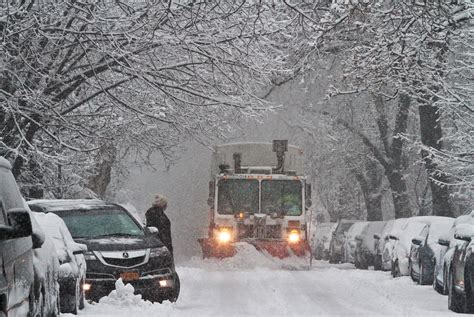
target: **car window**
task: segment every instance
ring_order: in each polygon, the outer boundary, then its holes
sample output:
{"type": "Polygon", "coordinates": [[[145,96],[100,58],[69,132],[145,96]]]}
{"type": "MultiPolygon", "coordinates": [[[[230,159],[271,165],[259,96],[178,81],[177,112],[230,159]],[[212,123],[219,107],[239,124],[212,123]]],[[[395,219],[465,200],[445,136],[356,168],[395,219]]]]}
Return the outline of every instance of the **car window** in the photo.
{"type": "Polygon", "coordinates": [[[2,185],[0,189],[0,200],[2,200],[3,209],[7,212],[13,208],[19,208],[23,207],[23,198],[22,198],[12,174],[10,173],[1,172],[2,185]]]}
{"type": "Polygon", "coordinates": [[[144,232],[140,226],[124,211],[118,208],[106,208],[102,209],[72,210],[63,210],[55,212],[63,219],[73,238],[88,238],[114,236],[143,236],[144,232]]]}

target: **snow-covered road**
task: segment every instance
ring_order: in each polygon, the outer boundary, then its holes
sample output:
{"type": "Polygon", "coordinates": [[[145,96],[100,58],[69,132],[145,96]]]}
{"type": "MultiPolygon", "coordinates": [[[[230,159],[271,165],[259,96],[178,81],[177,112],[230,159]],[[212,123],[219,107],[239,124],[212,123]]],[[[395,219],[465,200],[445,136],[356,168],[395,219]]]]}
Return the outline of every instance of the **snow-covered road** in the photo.
{"type": "Polygon", "coordinates": [[[250,249],[243,248],[237,257],[223,261],[195,259],[178,268],[182,285],[181,294],[177,303],[173,304],[167,302],[162,305],[141,301],[137,298],[124,296],[115,298],[110,298],[98,304],[87,305],[86,309],[79,314],[83,316],[227,316],[313,316],[317,315],[342,316],[376,316],[385,315],[410,316],[457,315],[447,310],[447,297],[439,295],[429,286],[417,286],[407,277],[393,279],[388,272],[364,271],[356,270],[350,265],[330,265],[325,262],[315,262],[310,270],[304,262],[294,264],[291,260],[283,261],[276,261],[263,256],[250,249]]]}

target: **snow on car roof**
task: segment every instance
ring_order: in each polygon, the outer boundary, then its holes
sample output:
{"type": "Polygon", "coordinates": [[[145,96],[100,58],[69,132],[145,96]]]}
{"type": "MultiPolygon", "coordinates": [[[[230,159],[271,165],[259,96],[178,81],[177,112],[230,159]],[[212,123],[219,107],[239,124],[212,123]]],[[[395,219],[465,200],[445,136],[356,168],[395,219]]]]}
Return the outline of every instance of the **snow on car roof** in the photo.
{"type": "Polygon", "coordinates": [[[55,211],[75,209],[87,210],[88,209],[95,209],[102,206],[111,206],[112,204],[101,200],[95,199],[73,199],[69,200],[65,199],[50,200],[44,199],[42,200],[33,200],[28,202],[29,205],[38,205],[47,208],[48,210],[55,211]]]}

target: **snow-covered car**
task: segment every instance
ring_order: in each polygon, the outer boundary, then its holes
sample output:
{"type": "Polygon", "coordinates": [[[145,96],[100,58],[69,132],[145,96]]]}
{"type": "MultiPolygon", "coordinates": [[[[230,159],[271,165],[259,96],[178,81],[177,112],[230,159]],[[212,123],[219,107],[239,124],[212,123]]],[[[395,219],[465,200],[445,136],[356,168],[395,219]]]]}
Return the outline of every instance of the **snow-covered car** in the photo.
{"type": "Polygon", "coordinates": [[[39,248],[45,242],[41,234],[33,232],[31,215],[21,195],[15,180],[11,172],[11,164],[4,158],[0,156],[0,277],[0,316],[19,316],[34,315],[34,294],[34,248],[39,248]]]}
{"type": "Polygon", "coordinates": [[[40,248],[34,248],[34,298],[35,314],[32,316],[59,316],[60,312],[59,301],[60,303],[59,294],[58,274],[59,268],[59,259],[56,252],[56,248],[52,237],[46,234],[42,224],[38,219],[39,214],[32,212],[31,215],[33,231],[41,235],[44,242],[40,248]]]}
{"type": "Polygon", "coordinates": [[[447,217],[433,216],[417,216],[408,218],[404,226],[399,230],[392,230],[390,237],[394,242],[392,250],[391,267],[392,276],[409,275],[409,256],[412,243],[412,240],[420,235],[425,225],[430,225],[435,222],[444,220],[447,217]]]}
{"type": "Polygon", "coordinates": [[[330,242],[329,257],[329,263],[338,263],[343,261],[344,253],[344,248],[345,234],[356,221],[354,220],[341,219],[338,223],[336,228],[332,234],[332,238],[330,242]]]}
{"type": "Polygon", "coordinates": [[[388,233],[385,237],[383,241],[383,247],[381,263],[382,263],[382,270],[387,271],[392,269],[392,265],[393,251],[396,240],[389,238],[394,236],[394,233],[398,233],[406,224],[409,218],[399,218],[394,221],[388,233]]]}
{"type": "Polygon", "coordinates": [[[356,245],[354,253],[354,263],[356,268],[366,269],[370,266],[374,266],[375,254],[374,234],[380,235],[386,223],[387,222],[381,221],[373,221],[368,223],[365,227],[360,234],[355,237],[356,241],[356,245]]]}
{"type": "Polygon", "coordinates": [[[391,232],[390,239],[394,241],[393,244],[391,266],[391,273],[393,277],[397,277],[403,275],[409,275],[409,252],[411,245],[412,239],[417,236],[419,236],[425,225],[425,224],[418,222],[408,222],[406,226],[403,229],[396,232],[391,232]]]}
{"type": "Polygon", "coordinates": [[[373,247],[375,255],[374,256],[374,270],[381,270],[383,269],[382,262],[382,257],[385,243],[390,239],[388,237],[391,230],[395,221],[393,218],[392,220],[390,220],[386,221],[384,226],[380,233],[376,233],[373,235],[374,241],[374,247],[373,247]]]}
{"type": "Polygon", "coordinates": [[[58,261],[57,276],[57,280],[59,284],[60,306],[61,313],[70,313],[77,314],[78,310],[84,308],[84,294],[82,286],[84,284],[86,276],[86,262],[83,254],[87,251],[87,245],[76,243],[73,239],[63,220],[54,213],[49,213],[35,212],[34,216],[44,231],[47,239],[53,242],[53,250],[57,255],[58,261]]]}
{"type": "Polygon", "coordinates": [[[458,217],[454,221],[454,223],[447,235],[439,237],[438,242],[441,251],[444,251],[444,255],[441,257],[441,261],[435,265],[434,272],[434,276],[435,276],[433,284],[434,289],[441,294],[446,295],[448,294],[448,276],[451,269],[451,265],[453,257],[455,245],[464,243],[460,240],[455,238],[454,235],[456,231],[456,227],[461,224],[466,223],[474,225],[474,211],[458,217]]]}
{"type": "Polygon", "coordinates": [[[354,263],[354,259],[356,244],[357,244],[356,237],[362,233],[362,232],[368,224],[369,223],[365,221],[361,221],[353,224],[347,232],[345,233],[344,238],[344,251],[343,262],[348,263],[354,263]]]}
{"type": "Polygon", "coordinates": [[[442,256],[445,252],[445,248],[438,243],[439,238],[448,234],[454,222],[454,218],[445,217],[447,219],[441,219],[434,222],[430,225],[428,224],[424,227],[419,236],[412,239],[412,243],[410,251],[410,275],[413,281],[415,281],[422,285],[432,284],[434,279],[434,270],[437,263],[441,262],[442,256]]]}
{"type": "Polygon", "coordinates": [[[86,280],[83,286],[86,298],[97,301],[102,297],[108,295],[115,287],[115,282],[120,278],[134,287],[136,292],[146,299],[156,302],[161,302],[165,300],[176,301],[179,295],[180,285],[178,274],[176,273],[172,254],[157,237],[153,230],[142,226],[128,211],[119,205],[98,200],[42,200],[32,202],[30,206],[36,211],[47,210],[56,214],[63,219],[75,242],[87,245],[88,250],[85,255],[87,265],[86,280]]]}
{"type": "Polygon", "coordinates": [[[314,231],[312,242],[313,254],[314,258],[318,260],[328,260],[329,256],[329,249],[330,241],[332,237],[332,233],[335,229],[338,223],[327,222],[323,222],[325,223],[320,223],[315,226],[314,231]]]}
{"type": "Polygon", "coordinates": [[[461,242],[454,246],[453,251],[452,261],[448,275],[447,283],[448,287],[448,308],[453,311],[463,313],[474,313],[474,239],[474,225],[469,223],[463,223],[456,226],[454,237],[461,242]]]}

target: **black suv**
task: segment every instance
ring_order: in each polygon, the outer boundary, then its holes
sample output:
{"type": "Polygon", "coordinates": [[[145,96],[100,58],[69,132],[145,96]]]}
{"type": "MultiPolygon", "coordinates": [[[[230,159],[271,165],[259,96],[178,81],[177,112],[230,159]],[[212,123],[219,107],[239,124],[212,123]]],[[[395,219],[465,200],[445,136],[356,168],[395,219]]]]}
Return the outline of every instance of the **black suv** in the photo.
{"type": "Polygon", "coordinates": [[[180,285],[178,276],[175,270],[173,256],[153,232],[157,229],[145,228],[125,209],[119,205],[105,202],[100,200],[40,200],[28,202],[32,211],[43,212],[53,212],[63,219],[75,241],[87,245],[88,249],[85,255],[87,267],[86,281],[83,287],[87,298],[96,301],[101,297],[109,294],[115,287],[115,283],[120,277],[125,282],[134,286],[136,293],[142,294],[144,299],[160,302],[164,300],[177,301],[180,285]]]}
{"type": "MultiPolygon", "coordinates": [[[[7,160],[0,156],[0,316],[23,316],[28,314],[32,314],[34,307],[34,298],[33,293],[34,283],[32,227],[30,214],[25,205],[11,171],[11,166],[7,160]]],[[[38,241],[37,246],[41,246],[42,241],[38,241]]]]}

